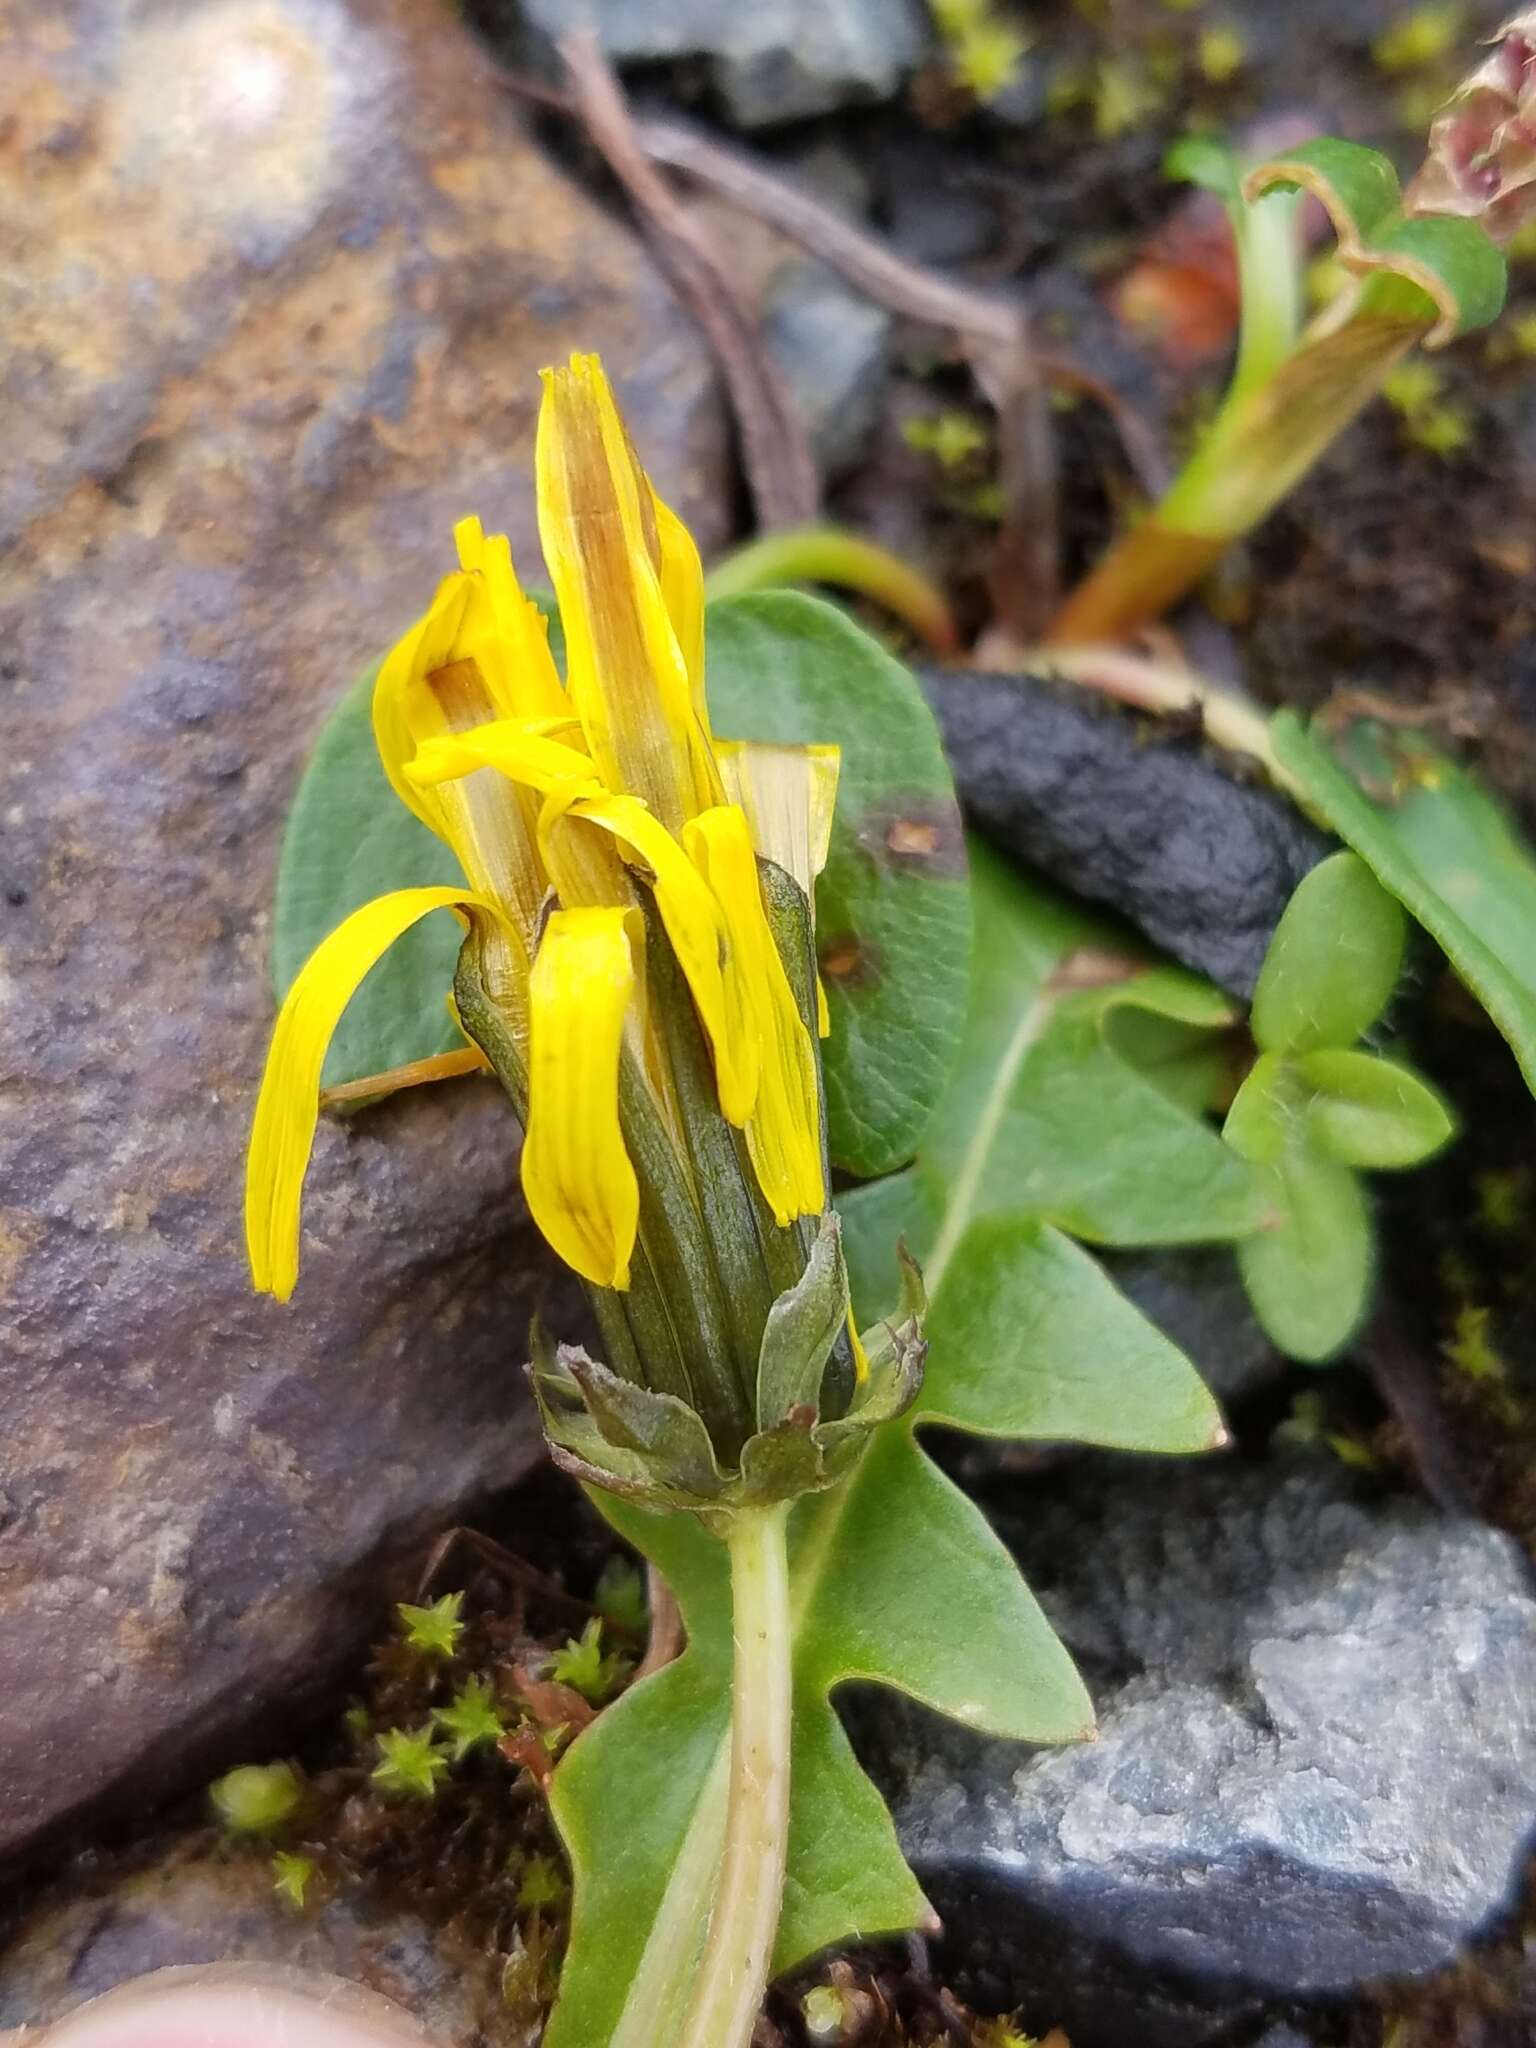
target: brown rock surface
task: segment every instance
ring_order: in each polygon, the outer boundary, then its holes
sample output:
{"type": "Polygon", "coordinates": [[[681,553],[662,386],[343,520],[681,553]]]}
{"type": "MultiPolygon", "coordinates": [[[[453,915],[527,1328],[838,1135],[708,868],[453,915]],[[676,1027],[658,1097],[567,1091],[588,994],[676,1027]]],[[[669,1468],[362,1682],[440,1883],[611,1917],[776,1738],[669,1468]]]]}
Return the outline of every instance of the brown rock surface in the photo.
{"type": "Polygon", "coordinates": [[[451,520],[475,508],[533,558],[529,474],[539,366],[578,345],[604,350],[649,461],[709,544],[720,469],[718,421],[702,350],[637,247],[543,162],[443,0],[0,0],[0,967],[0,1853],[19,1851],[103,1802],[140,1805],[210,1769],[322,1690],[368,1626],[378,1558],[518,1474],[533,1452],[517,1374],[523,1323],[542,1268],[514,1190],[514,1127],[489,1086],[464,1083],[323,1131],[307,1205],[306,1268],[290,1309],[248,1295],[237,1214],[244,1136],[270,1018],[267,915],[280,823],[306,749],[341,687],[421,606],[445,563],[451,520]]]}

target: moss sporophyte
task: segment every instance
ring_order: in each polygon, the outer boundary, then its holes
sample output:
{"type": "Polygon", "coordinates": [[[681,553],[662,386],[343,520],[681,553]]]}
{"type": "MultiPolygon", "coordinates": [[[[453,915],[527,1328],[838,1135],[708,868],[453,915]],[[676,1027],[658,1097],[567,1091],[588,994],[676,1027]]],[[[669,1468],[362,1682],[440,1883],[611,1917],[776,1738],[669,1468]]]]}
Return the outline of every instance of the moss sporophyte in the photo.
{"type": "Polygon", "coordinates": [[[311,956],[282,1004],[255,1113],[245,1189],[247,1240],[254,1285],[285,1300],[298,1280],[301,1188],[316,1129],[322,1059],[349,998],[391,943],[434,910],[453,910],[466,928],[451,995],[457,1018],[523,1120],[522,1184],[535,1223],[589,1289],[607,1360],[535,1336],[531,1376],[555,1459],[582,1479],[649,1504],[702,1514],[729,1550],[739,1643],[729,1819],[714,1909],[682,2039],[702,2048],[748,2038],[767,1973],[784,1867],[789,1729],[785,1517],[794,1498],[832,1485],[852,1467],[871,1430],[915,1398],[923,1356],[914,1311],[865,1349],[853,1329],[838,1224],[829,1207],[813,926],[814,886],[827,854],[838,776],[837,749],[717,741],[704,692],[703,577],[696,545],[643,472],[596,358],[547,372],[535,454],[539,531],[565,643],[565,676],[553,660],[544,616],[519,588],[507,541],[466,518],[456,530],[459,566],[382,664],[373,693],[373,734],[393,793],[455,853],[464,885],[393,891],[348,916],[311,956]]]}

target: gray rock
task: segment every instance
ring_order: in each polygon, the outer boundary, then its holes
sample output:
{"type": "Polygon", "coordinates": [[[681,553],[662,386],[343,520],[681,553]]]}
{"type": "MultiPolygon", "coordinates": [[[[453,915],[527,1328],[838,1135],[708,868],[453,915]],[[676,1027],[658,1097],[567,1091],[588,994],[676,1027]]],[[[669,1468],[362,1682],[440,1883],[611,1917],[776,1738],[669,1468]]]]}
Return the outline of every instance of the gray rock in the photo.
{"type": "Polygon", "coordinates": [[[852,289],[823,263],[794,258],[778,268],[770,282],[763,311],[765,340],[786,376],[798,410],[810,433],[818,467],[831,480],[858,464],[882,412],[889,369],[888,353],[893,321],[889,313],[852,289]]]}
{"type": "Polygon", "coordinates": [[[1329,844],[1288,801],[1267,788],[1238,781],[1202,747],[1103,704],[1086,691],[1038,677],[933,671],[924,678],[967,813],[989,838],[1080,895],[1107,904],[1138,925],[1152,942],[1236,995],[1249,997],[1277,920],[1299,880],[1328,850],[1329,844]]]}
{"type": "Polygon", "coordinates": [[[703,350],[641,251],[534,150],[486,58],[438,0],[58,0],[43,34],[27,0],[0,0],[0,63],[9,107],[0,397],[0,872],[0,1325],[0,1856],[114,1798],[137,1811],[311,1708],[364,1640],[384,1593],[380,1562],[522,1472],[537,1449],[516,1373],[529,1305],[548,1272],[517,1194],[515,1125],[488,1084],[425,1092],[322,1133],[307,1211],[306,1271],[290,1309],[249,1294],[239,1215],[243,1151],[272,1016],[267,929],[278,833],[304,757],[336,697],[425,601],[449,556],[451,522],[474,507],[535,560],[530,482],[538,368],[574,348],[603,348],[628,402],[636,438],[708,551],[720,535],[721,428],[703,350]]]}
{"type": "Polygon", "coordinates": [[[110,1868],[75,1894],[44,1904],[26,1918],[0,1957],[0,2027],[48,2025],[87,2001],[151,1971],[223,1963],[327,1974],[379,1994],[416,2016],[438,2048],[518,2048],[526,2038],[500,2001],[495,1955],[476,1955],[463,1940],[453,1943],[404,1905],[387,1908],[360,1886],[345,1887],[300,1914],[274,1895],[269,1859],[257,1850],[229,1854],[192,1839],[126,1869],[110,1868]]]}
{"type": "Polygon", "coordinates": [[[864,1752],[891,1793],[904,1846],[947,1926],[951,1961],[979,1999],[1039,2002],[1083,2048],[1201,2041],[1263,2001],[1344,1993],[1383,1976],[1418,1978],[1450,1962],[1462,1944],[1513,1902],[1536,1817],[1536,1605],[1524,1560],[1504,1536],[1401,1498],[1368,1503],[1338,1467],[1090,1462],[1039,1488],[1009,1539],[1096,1695],[1101,1731],[1096,1744],[1042,1753],[968,1736],[913,1709],[880,1712],[864,1752]]]}
{"type": "Polygon", "coordinates": [[[929,24],[920,0],[738,0],[545,0],[517,0],[529,23],[550,38],[587,25],[595,26],[606,53],[618,64],[707,56],[731,117],[742,127],[761,127],[823,113],[848,104],[893,98],[929,47],[929,24]]]}
{"type": "Polygon", "coordinates": [[[1097,1255],[1116,1285],[1190,1358],[1223,1406],[1241,1400],[1273,1383],[1284,1372],[1284,1363],[1254,1316],[1232,1251],[1226,1246],[1119,1252],[1107,1249],[1097,1255]]]}

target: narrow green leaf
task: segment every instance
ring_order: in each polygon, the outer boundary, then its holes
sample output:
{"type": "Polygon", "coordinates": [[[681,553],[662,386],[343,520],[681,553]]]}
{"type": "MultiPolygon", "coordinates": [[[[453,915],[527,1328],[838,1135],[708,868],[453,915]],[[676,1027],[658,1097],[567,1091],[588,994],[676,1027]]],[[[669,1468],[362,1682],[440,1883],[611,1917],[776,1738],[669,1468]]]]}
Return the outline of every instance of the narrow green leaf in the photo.
{"type": "Polygon", "coordinates": [[[1419,318],[1434,324],[1426,345],[1436,348],[1494,321],[1503,309],[1507,291],[1507,265],[1503,255],[1476,221],[1448,215],[1419,215],[1395,223],[1375,241],[1360,262],[1371,274],[1359,306],[1360,315],[1419,318]]]}
{"type": "Polygon", "coordinates": [[[965,854],[953,788],[931,713],[910,673],[835,607],[809,595],[775,593],[720,600],[706,610],[706,669],[713,726],[723,738],[839,744],[843,752],[836,825],[828,865],[817,889],[815,924],[833,1031],[823,1047],[833,1163],[862,1177],[890,1171],[911,1157],[955,1054],[961,1027],[970,929],[965,854]]]}
{"type": "Polygon", "coordinates": [[[1299,1077],[1313,1092],[1305,1112],[1313,1142],[1339,1160],[1358,1168],[1387,1169],[1416,1166],[1441,1148],[1455,1134],[1455,1120],[1444,1101],[1422,1078],[1397,1062],[1360,1051],[1326,1050],[1303,1055],[1296,1063],[1299,1077]]]}
{"type": "MultiPolygon", "coordinates": [[[[384,776],[372,737],[370,712],[373,672],[350,689],[323,729],[294,797],[280,853],[273,914],[272,973],[280,1001],[315,947],[352,911],[394,888],[458,884],[463,878],[454,855],[399,802],[384,776]]],[[[325,1061],[324,1086],[338,1085],[462,1046],[464,1039],[445,1007],[463,934],[455,919],[440,913],[410,930],[371,971],[346,1012],[325,1061]]]]}
{"type": "Polygon", "coordinates": [[[1194,134],[1177,139],[1165,152],[1162,167],[1165,176],[1172,180],[1187,182],[1218,195],[1229,207],[1236,208],[1241,202],[1241,177],[1237,157],[1226,142],[1214,135],[1194,134]]]}
{"type": "Polygon", "coordinates": [[[1418,736],[1364,722],[1353,727],[1334,747],[1291,712],[1281,712],[1270,726],[1276,756],[1305,789],[1313,804],[1441,946],[1512,1046],[1531,1089],[1536,1093],[1536,862],[1502,809],[1474,777],[1418,736]]]}
{"type": "Polygon", "coordinates": [[[1268,192],[1306,190],[1325,206],[1341,245],[1349,251],[1370,240],[1397,213],[1401,200],[1400,184],[1392,163],[1377,150],[1333,137],[1317,137],[1248,171],[1243,181],[1244,195],[1252,204],[1268,192]]]}
{"type": "Polygon", "coordinates": [[[1273,1225],[1238,1245],[1239,1263],[1251,1302],[1268,1335],[1287,1355],[1306,1363],[1322,1363],[1342,1349],[1362,1320],[1369,1299],[1374,1261],[1374,1237],[1365,1191],[1357,1173],[1297,1138],[1279,1165],[1264,1169],[1274,1215],[1273,1225]]]}
{"type": "Polygon", "coordinates": [[[1400,969],[1405,930],[1401,909],[1357,856],[1343,851],[1320,863],[1304,878],[1287,904],[1261,969],[1252,1004],[1251,1026],[1255,1040],[1265,1051],[1282,1053],[1352,1045],[1376,1022],[1395,988],[1400,969]]]}

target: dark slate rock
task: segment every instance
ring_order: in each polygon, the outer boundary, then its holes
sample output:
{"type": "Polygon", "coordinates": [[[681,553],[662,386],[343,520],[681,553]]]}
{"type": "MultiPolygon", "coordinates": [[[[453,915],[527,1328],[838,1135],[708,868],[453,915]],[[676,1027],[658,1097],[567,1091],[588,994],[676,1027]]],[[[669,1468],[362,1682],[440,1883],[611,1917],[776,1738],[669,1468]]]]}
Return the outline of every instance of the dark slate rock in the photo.
{"type": "Polygon", "coordinates": [[[763,337],[787,378],[798,412],[810,433],[819,469],[825,478],[836,479],[859,462],[884,408],[893,320],[888,312],[851,288],[828,265],[794,258],[777,269],[770,280],[763,309],[763,337]]]}
{"type": "Polygon", "coordinates": [[[1071,686],[1039,678],[929,669],[924,678],[969,817],[995,843],[1085,898],[1108,905],[1138,926],[1154,944],[1237,996],[1249,997],[1278,917],[1300,878],[1328,851],[1328,843],[1283,796],[1237,780],[1202,746],[1100,702],[1071,686]]]}
{"type": "Polygon", "coordinates": [[[891,1795],[904,1847],[946,1924],[950,1964],[979,1999],[1007,2007],[1019,1999],[1065,2026],[1076,2048],[1182,2048],[1275,2001],[1349,1993],[1380,1977],[1421,1977],[1449,1963],[1466,1941],[1513,1904],[1536,1817],[1536,1605],[1525,1561],[1504,1536],[1401,1497],[1369,1502],[1338,1466],[1092,1461],[1038,1485],[1006,1534],[1097,1697],[1099,1741],[1054,1753],[984,1740],[882,1697],[861,1737],[864,1755],[891,1795]]]}
{"type": "Polygon", "coordinates": [[[1284,1363],[1253,1314],[1232,1250],[1224,1245],[1144,1251],[1099,1251],[1099,1259],[1118,1288],[1190,1358],[1222,1405],[1238,1402],[1270,1385],[1284,1372],[1284,1363]]]}
{"type": "Polygon", "coordinates": [[[115,1798],[135,1810],[241,1754],[255,1725],[310,1710],[362,1644],[385,1595],[380,1563],[515,1478],[538,1452],[517,1372],[529,1309],[550,1272],[518,1194],[516,1124],[490,1085],[431,1090],[322,1132],[306,1215],[306,1271],[289,1308],[250,1295],[239,1218],[243,1150],[272,1016],[268,930],[278,836],[304,758],[337,696],[428,599],[451,554],[451,523],[473,507],[536,561],[530,478],[539,368],[575,348],[604,350],[663,485],[712,548],[723,494],[720,422],[704,349],[641,250],[534,149],[484,54],[440,0],[58,0],[46,10],[0,3],[10,158],[0,481],[0,1093],[0,1859],[115,1798]]]}
{"type": "Polygon", "coordinates": [[[750,0],[750,4],[722,4],[722,0],[495,0],[493,19],[522,18],[548,38],[593,25],[606,52],[615,63],[641,63],[699,56],[711,58],[713,75],[733,121],[746,128],[761,127],[828,112],[845,104],[891,100],[929,47],[929,25],[920,0],[750,0]]]}

